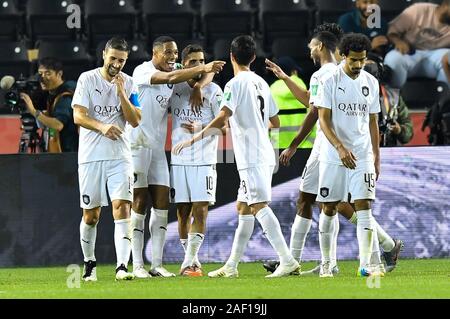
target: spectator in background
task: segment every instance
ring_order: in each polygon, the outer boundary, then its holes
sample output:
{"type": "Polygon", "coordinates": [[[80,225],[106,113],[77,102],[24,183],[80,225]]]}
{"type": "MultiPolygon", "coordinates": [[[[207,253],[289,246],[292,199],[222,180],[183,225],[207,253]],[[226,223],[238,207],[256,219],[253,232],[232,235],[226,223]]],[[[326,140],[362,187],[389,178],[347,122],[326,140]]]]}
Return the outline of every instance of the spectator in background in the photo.
{"type": "Polygon", "coordinates": [[[356,0],[355,4],[356,8],[352,11],[345,14],[339,17],[338,24],[341,26],[345,33],[361,33],[370,38],[372,50],[382,56],[385,55],[389,42],[387,37],[388,25],[386,20],[381,15],[381,19],[379,27],[373,27],[368,26],[368,19],[372,12],[369,7],[371,5],[377,5],[379,0],[356,0]]]}
{"type": "Polygon", "coordinates": [[[381,114],[379,118],[380,130],[381,137],[380,142],[380,146],[399,146],[408,143],[413,138],[413,125],[410,117],[409,110],[400,93],[400,90],[391,87],[385,83],[386,77],[384,74],[386,72],[382,61],[375,56],[369,54],[369,58],[366,62],[364,69],[379,80],[380,88],[380,98],[381,114]]]}
{"type": "Polygon", "coordinates": [[[75,90],[76,83],[72,81],[63,81],[63,65],[58,59],[47,57],[40,60],[38,70],[41,87],[43,91],[48,93],[46,104],[46,111],[42,112],[38,109],[44,109],[41,107],[36,108],[32,100],[29,95],[25,93],[21,93],[21,98],[23,99],[28,110],[41,124],[45,126],[46,137],[46,148],[48,152],[56,153],[61,152],[78,152],[78,131],[73,119],[73,111],[71,105],[74,90],[75,90]]]}
{"type": "MultiPolygon", "coordinates": [[[[299,101],[292,93],[283,79],[277,79],[270,87],[271,92],[274,99],[279,110],[280,125],[278,141],[278,147],[283,149],[288,147],[296,135],[299,128],[302,124],[307,114],[307,107],[299,101]]],[[[306,91],[307,88],[304,82],[299,76],[301,69],[291,57],[284,56],[286,57],[280,57],[277,62],[281,69],[300,87],[306,91]]],[[[312,148],[315,135],[315,128],[305,141],[299,145],[299,148],[312,148]]],[[[274,133],[271,137],[272,141],[277,140],[274,133]]]]}
{"type": "Polygon", "coordinates": [[[429,3],[416,3],[407,8],[396,18],[390,24],[388,35],[389,39],[395,46],[395,50],[390,51],[385,58],[385,64],[393,69],[392,82],[392,86],[396,88],[401,88],[410,77],[419,76],[435,79],[439,81],[450,82],[444,70],[443,61],[449,51],[450,43],[450,0],[443,0],[440,5],[429,3]]]}

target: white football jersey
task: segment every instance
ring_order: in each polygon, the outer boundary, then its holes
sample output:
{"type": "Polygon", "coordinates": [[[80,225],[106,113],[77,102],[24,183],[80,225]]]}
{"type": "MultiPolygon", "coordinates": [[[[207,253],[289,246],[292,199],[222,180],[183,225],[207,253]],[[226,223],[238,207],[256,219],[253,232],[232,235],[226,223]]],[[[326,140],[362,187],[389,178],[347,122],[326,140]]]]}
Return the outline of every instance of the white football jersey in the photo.
{"type": "Polygon", "coordinates": [[[151,84],[151,78],[155,72],[160,72],[155,67],[151,61],[147,61],[136,67],[133,73],[133,77],[134,83],[138,86],[139,98],[139,102],[142,108],[142,120],[137,128],[130,129],[130,139],[132,146],[138,141],[140,134],[144,133],[147,146],[151,148],[164,148],[166,139],[168,111],[168,103],[173,91],[174,84],[151,84]]]}
{"type": "MultiPolygon", "coordinates": [[[[322,86],[324,80],[330,76],[335,72],[338,67],[335,63],[326,63],[317,71],[312,74],[310,81],[310,97],[309,102],[311,108],[315,107],[316,99],[317,99],[319,90],[322,86]]],[[[321,130],[319,121],[315,124],[317,125],[316,136],[311,154],[311,156],[319,157],[320,147],[323,139],[326,138],[321,130]]]]}
{"type": "MultiPolygon", "coordinates": [[[[126,121],[123,115],[120,99],[118,96],[116,85],[103,78],[100,72],[101,68],[97,68],[83,73],[79,77],[72,101],[72,106],[77,105],[87,108],[89,117],[106,124],[115,124],[123,130],[125,130],[126,121]]],[[[131,159],[130,144],[126,134],[122,134],[118,140],[112,140],[104,136],[99,132],[80,127],[78,162],[83,163],[95,161],[123,159],[131,159]]],[[[124,79],[126,95],[130,97],[137,94],[137,88],[133,83],[132,78],[126,74],[121,72],[120,73],[124,79]]]]}
{"type": "MultiPolygon", "coordinates": [[[[332,126],[337,136],[342,142],[346,148],[353,152],[358,161],[374,161],[369,125],[369,114],[376,114],[380,112],[379,94],[379,85],[378,80],[363,69],[356,79],[351,78],[344,72],[343,65],[338,67],[334,73],[323,82],[323,86],[320,89],[315,103],[317,107],[322,107],[331,109],[331,120],[332,126]]],[[[337,151],[325,137],[320,150],[320,161],[337,164],[342,164],[337,151]]]]}
{"type": "Polygon", "coordinates": [[[269,86],[261,77],[250,71],[242,71],[227,83],[224,90],[224,95],[221,104],[221,108],[226,107],[232,111],[233,113],[229,120],[231,131],[234,151],[236,159],[236,163],[239,170],[262,165],[271,165],[275,166],[275,156],[273,148],[270,141],[268,132],[269,118],[274,116],[279,112],[271,94],[269,86]]]}
{"type": "MultiPolygon", "coordinates": [[[[186,81],[175,85],[172,96],[169,101],[172,115],[172,145],[176,145],[177,143],[191,139],[193,134],[180,126],[184,123],[201,123],[203,128],[209,123],[219,114],[219,109],[223,94],[221,89],[216,83],[210,83],[202,89],[203,101],[203,105],[198,112],[194,112],[191,108],[189,100],[193,90],[186,81]]],[[[171,165],[208,165],[217,163],[217,151],[219,136],[213,135],[205,138],[182,150],[182,152],[178,155],[171,154],[171,165]]]]}

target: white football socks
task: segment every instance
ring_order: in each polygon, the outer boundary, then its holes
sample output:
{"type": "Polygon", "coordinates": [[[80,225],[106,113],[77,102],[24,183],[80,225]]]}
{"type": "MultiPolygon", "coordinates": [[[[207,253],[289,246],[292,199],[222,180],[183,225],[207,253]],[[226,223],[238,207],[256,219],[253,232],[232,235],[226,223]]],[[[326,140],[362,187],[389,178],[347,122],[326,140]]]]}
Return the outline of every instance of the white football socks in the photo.
{"type": "Polygon", "coordinates": [[[145,220],[146,215],[137,214],[132,208],[131,213],[131,226],[132,236],[131,241],[132,249],[133,267],[134,269],[140,267],[144,266],[143,255],[144,240],[145,220]]]}
{"type": "Polygon", "coordinates": [[[168,218],[168,210],[163,210],[152,208],[151,213],[149,224],[150,233],[151,237],[151,243],[152,251],[151,249],[152,263],[152,269],[162,266],[162,259],[165,240],[167,230],[168,218]]]}
{"type": "Polygon", "coordinates": [[[97,223],[94,225],[87,225],[82,218],[80,225],[80,242],[85,262],[90,261],[96,261],[95,254],[95,247],[97,231],[97,223]]]}
{"type": "Polygon", "coordinates": [[[303,249],[304,249],[306,239],[311,227],[312,221],[311,219],[304,218],[296,214],[291,230],[290,247],[290,251],[293,257],[299,262],[301,261],[303,249]]]}
{"type": "Polygon", "coordinates": [[[247,244],[252,234],[254,229],[254,225],[255,217],[252,215],[239,215],[238,227],[235,232],[231,253],[226,263],[226,266],[236,269],[238,265],[245,250],[247,244]]]}
{"type": "Polygon", "coordinates": [[[124,265],[127,267],[131,252],[131,246],[130,223],[130,219],[122,219],[120,220],[115,220],[114,223],[115,223],[114,238],[117,260],[117,266],[124,265]]]}
{"type": "Polygon", "coordinates": [[[372,222],[372,216],[371,209],[367,210],[357,211],[357,236],[359,248],[360,262],[360,267],[368,268],[370,266],[372,251],[372,246],[374,226],[372,222]]]}

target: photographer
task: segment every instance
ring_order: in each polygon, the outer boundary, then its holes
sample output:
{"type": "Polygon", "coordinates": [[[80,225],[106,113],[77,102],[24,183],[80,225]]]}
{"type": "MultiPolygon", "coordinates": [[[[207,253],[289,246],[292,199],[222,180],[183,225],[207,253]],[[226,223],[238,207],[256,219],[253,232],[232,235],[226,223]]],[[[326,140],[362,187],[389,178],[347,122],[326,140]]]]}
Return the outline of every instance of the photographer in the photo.
{"type": "Polygon", "coordinates": [[[379,117],[380,123],[380,130],[381,138],[380,140],[381,146],[399,146],[407,143],[413,138],[413,127],[408,108],[400,94],[400,90],[392,88],[387,84],[388,80],[388,72],[382,61],[373,55],[370,55],[364,68],[368,72],[374,76],[379,80],[380,88],[380,96],[381,116],[379,117]]]}
{"type": "Polygon", "coordinates": [[[73,113],[71,105],[75,83],[71,82],[65,82],[63,79],[62,63],[56,59],[52,58],[44,58],[39,61],[38,73],[42,90],[49,93],[46,100],[46,111],[42,112],[35,107],[32,100],[28,94],[22,92],[20,95],[28,110],[40,123],[48,128],[48,136],[47,151],[52,153],[65,152],[78,152],[78,131],[76,126],[73,121],[73,113]]]}

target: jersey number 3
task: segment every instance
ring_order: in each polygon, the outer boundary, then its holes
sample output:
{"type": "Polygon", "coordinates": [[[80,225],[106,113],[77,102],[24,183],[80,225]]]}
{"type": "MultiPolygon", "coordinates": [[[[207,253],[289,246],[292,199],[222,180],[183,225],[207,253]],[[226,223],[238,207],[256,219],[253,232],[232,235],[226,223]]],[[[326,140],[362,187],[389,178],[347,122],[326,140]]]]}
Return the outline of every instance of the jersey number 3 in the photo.
{"type": "Polygon", "coordinates": [[[260,105],[260,108],[261,116],[264,123],[264,113],[265,103],[263,97],[260,95],[257,96],[258,100],[258,101],[260,105]]]}

